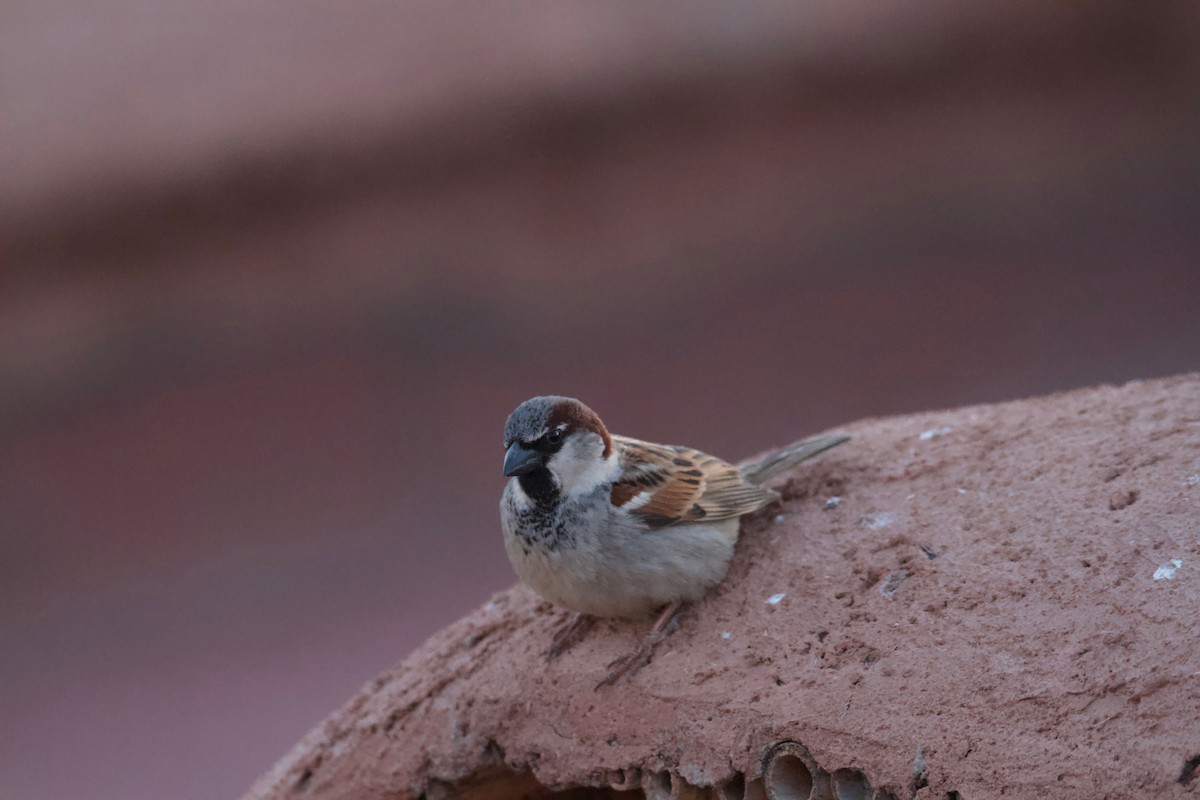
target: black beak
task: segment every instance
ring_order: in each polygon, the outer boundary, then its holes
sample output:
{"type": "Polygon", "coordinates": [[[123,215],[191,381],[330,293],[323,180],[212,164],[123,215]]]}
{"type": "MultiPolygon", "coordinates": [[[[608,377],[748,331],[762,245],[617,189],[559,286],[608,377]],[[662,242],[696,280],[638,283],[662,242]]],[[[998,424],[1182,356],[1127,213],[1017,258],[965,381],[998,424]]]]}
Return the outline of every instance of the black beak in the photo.
{"type": "Polygon", "coordinates": [[[534,450],[527,448],[519,442],[514,442],[508,449],[505,456],[503,468],[504,475],[510,477],[527,474],[541,465],[541,454],[534,450]]]}

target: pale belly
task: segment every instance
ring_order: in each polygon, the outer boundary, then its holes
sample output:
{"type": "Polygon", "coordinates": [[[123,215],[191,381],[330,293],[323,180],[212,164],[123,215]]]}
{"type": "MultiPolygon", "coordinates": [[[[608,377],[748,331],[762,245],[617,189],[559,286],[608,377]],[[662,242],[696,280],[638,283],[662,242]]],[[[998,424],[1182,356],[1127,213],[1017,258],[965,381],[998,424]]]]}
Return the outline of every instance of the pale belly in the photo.
{"type": "Polygon", "coordinates": [[[602,617],[643,617],[669,602],[697,600],[724,578],[737,538],[739,521],[735,518],[714,523],[677,525],[649,532],[595,520],[575,536],[561,538],[551,546],[537,546],[511,530],[511,519],[504,519],[505,549],[520,579],[547,600],[566,609],[602,617]]]}

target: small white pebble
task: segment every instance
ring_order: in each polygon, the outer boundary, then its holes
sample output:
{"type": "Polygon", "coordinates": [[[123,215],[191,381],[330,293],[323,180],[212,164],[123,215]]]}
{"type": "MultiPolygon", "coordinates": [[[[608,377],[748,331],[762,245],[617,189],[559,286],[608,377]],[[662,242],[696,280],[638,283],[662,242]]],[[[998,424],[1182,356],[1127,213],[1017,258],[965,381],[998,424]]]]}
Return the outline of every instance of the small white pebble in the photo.
{"type": "Polygon", "coordinates": [[[1157,568],[1153,576],[1154,581],[1165,580],[1172,580],[1175,576],[1176,570],[1182,567],[1183,563],[1181,559],[1172,559],[1169,563],[1161,565],[1157,568]]]}
{"type": "Polygon", "coordinates": [[[841,501],[841,497],[836,495],[828,498],[823,506],[827,510],[835,508],[839,505],[841,501]]]}
{"type": "Polygon", "coordinates": [[[780,523],[784,521],[785,517],[783,514],[778,514],[772,519],[776,523],[780,523]]]}
{"type": "Polygon", "coordinates": [[[968,491],[964,488],[960,487],[956,487],[956,492],[961,495],[965,495],[968,491]]]}
{"type": "Polygon", "coordinates": [[[786,592],[783,592],[773,595],[766,600],[766,603],[770,605],[778,605],[786,596],[786,592]]]}
{"type": "Polygon", "coordinates": [[[889,600],[893,598],[903,583],[907,581],[910,576],[907,570],[901,569],[886,575],[879,585],[879,594],[889,600]]]}
{"type": "Polygon", "coordinates": [[[1200,474],[1195,474],[1187,477],[1183,483],[1187,486],[1193,486],[1200,485],[1200,474]]]}
{"type": "Polygon", "coordinates": [[[919,436],[919,441],[927,441],[950,433],[953,429],[949,427],[939,427],[923,431],[919,436]]]}
{"type": "Polygon", "coordinates": [[[732,634],[728,631],[723,631],[721,634],[721,638],[726,639],[730,639],[732,634]]]}
{"type": "Polygon", "coordinates": [[[895,514],[885,513],[880,513],[864,515],[859,522],[860,526],[873,530],[879,529],[887,526],[891,524],[895,521],[895,514]]]}

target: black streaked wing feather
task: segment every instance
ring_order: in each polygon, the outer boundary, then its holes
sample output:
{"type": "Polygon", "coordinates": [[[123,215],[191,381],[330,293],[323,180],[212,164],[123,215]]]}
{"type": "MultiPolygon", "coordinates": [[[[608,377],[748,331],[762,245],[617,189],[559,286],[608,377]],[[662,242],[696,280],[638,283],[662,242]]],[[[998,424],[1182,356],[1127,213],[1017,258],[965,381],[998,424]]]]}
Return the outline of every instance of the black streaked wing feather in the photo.
{"type": "Polygon", "coordinates": [[[763,507],[775,497],[774,492],[746,482],[738,467],[691,448],[660,445],[614,435],[613,440],[618,448],[623,470],[621,477],[614,484],[611,495],[613,504],[641,518],[648,527],[661,528],[680,522],[715,521],[743,515],[763,507]]]}

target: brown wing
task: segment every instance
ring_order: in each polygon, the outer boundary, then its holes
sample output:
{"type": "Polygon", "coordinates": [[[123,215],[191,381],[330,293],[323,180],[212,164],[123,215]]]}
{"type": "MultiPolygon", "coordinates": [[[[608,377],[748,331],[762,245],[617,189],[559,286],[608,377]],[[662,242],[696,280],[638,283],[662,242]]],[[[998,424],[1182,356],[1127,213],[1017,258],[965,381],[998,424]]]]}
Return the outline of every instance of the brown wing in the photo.
{"type": "Polygon", "coordinates": [[[689,448],[660,445],[614,435],[622,466],[622,475],[613,485],[611,495],[612,503],[639,517],[651,528],[660,528],[680,522],[715,521],[743,515],[763,507],[776,497],[773,492],[745,481],[739,468],[717,458],[689,448]]]}

